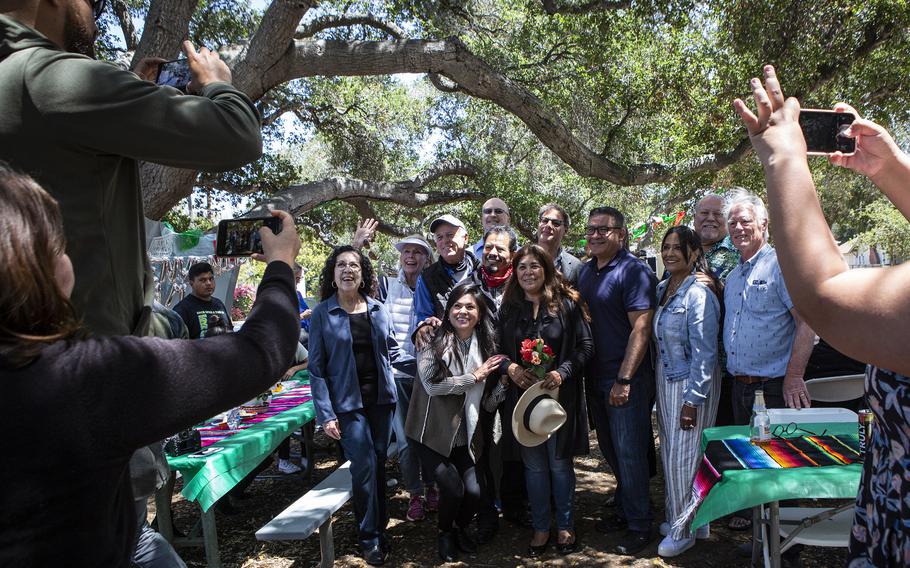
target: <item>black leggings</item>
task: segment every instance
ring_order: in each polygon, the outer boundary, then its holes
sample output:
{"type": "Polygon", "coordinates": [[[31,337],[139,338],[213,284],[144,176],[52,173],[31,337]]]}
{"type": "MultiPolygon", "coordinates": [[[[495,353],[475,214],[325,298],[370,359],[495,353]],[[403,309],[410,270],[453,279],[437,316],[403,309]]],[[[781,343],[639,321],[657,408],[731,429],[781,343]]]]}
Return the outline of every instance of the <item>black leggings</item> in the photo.
{"type": "Polygon", "coordinates": [[[479,505],[481,492],[476,473],[475,465],[466,446],[456,446],[447,458],[422,444],[414,442],[418,450],[421,463],[428,469],[434,473],[439,493],[438,526],[440,531],[449,532],[456,525],[460,528],[467,528],[479,505]]]}

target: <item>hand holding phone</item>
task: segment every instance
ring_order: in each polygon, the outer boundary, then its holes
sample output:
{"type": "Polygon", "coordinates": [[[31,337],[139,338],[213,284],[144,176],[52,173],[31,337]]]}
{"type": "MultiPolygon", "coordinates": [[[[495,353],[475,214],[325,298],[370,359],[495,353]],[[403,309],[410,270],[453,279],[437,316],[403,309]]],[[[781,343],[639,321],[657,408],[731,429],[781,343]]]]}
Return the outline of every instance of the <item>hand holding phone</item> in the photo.
{"type": "Polygon", "coordinates": [[[857,117],[853,112],[838,112],[831,110],[809,109],[800,109],[799,123],[803,133],[807,148],[807,153],[811,155],[828,155],[838,151],[844,155],[853,154],[856,150],[856,140],[846,136],[844,134],[857,117]]]}
{"type": "Polygon", "coordinates": [[[156,83],[159,85],[165,85],[173,87],[185,93],[187,92],[187,88],[192,78],[189,66],[189,62],[186,58],[163,62],[159,65],[156,83]]]}
{"type": "Polygon", "coordinates": [[[858,117],[844,134],[855,140],[856,150],[853,155],[836,152],[829,156],[829,160],[832,164],[850,169],[871,178],[880,173],[887,165],[900,159],[902,152],[886,129],[875,122],[861,118],[856,110],[851,106],[845,103],[839,103],[835,105],[835,111],[852,113],[858,117]]]}
{"type": "Polygon", "coordinates": [[[294,219],[287,211],[275,210],[271,213],[274,219],[279,219],[280,227],[278,233],[271,230],[260,230],[260,235],[262,240],[264,252],[262,255],[253,255],[254,259],[267,262],[282,261],[293,268],[295,261],[300,249],[300,240],[296,228],[294,219]]]}
{"type": "Polygon", "coordinates": [[[187,93],[197,93],[208,84],[217,82],[232,83],[232,78],[231,70],[220,58],[217,52],[212,51],[203,46],[197,51],[191,42],[184,41],[183,46],[189,66],[191,78],[187,87],[187,93]]]}
{"type": "Polygon", "coordinates": [[[282,223],[278,217],[262,217],[239,218],[219,221],[216,245],[216,256],[250,256],[254,254],[263,254],[262,239],[259,229],[264,226],[269,227],[275,235],[282,233],[282,223]]]}

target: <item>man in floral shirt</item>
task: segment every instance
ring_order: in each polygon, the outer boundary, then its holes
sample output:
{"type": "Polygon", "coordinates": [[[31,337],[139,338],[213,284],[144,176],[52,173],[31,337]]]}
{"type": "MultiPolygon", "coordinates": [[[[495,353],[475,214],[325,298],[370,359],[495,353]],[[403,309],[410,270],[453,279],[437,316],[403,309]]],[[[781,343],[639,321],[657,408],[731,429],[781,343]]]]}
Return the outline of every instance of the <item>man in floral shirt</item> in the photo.
{"type": "MultiPolygon", "coordinates": [[[[723,283],[730,271],[739,265],[740,255],[733,245],[728,233],[727,224],[723,211],[725,200],[721,195],[709,194],[696,203],[694,217],[694,229],[701,239],[703,249],[710,268],[716,277],[723,283]]],[[[722,338],[719,337],[719,364],[724,373],[715,426],[734,425],[732,405],[732,384],[733,378],[726,373],[726,354],[723,349],[722,338]]],[[[724,292],[721,290],[717,292],[722,302],[724,292]]]]}
{"type": "Polygon", "coordinates": [[[695,206],[694,229],[701,239],[704,252],[709,265],[715,276],[723,282],[729,272],[740,263],[740,254],[734,247],[729,237],[726,222],[723,215],[724,199],[721,195],[711,194],[701,199],[695,206]]]}

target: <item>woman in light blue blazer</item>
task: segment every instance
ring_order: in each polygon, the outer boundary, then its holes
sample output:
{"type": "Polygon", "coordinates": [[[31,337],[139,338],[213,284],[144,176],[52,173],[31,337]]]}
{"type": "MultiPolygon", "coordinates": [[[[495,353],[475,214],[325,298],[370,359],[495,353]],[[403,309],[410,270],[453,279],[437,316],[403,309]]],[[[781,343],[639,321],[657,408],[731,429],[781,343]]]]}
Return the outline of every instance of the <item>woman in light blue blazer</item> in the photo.
{"type": "Polygon", "coordinates": [[[669,278],[665,278],[657,287],[658,306],[653,321],[653,337],[656,344],[656,384],[659,430],[666,488],[666,522],[660,526],[665,537],[658,547],[658,554],[665,557],[677,556],[694,545],[696,537],[707,537],[707,525],[692,536],[689,524],[677,521],[685,510],[701,455],[700,443],[702,430],[713,425],[716,415],[720,389],[717,342],[721,309],[717,295],[701,281],[710,281],[716,290],[720,289],[706,262],[699,236],[690,227],[678,226],[667,231],[661,246],[662,259],[669,278]]]}
{"type": "Polygon", "coordinates": [[[388,523],[385,467],[394,411],[397,398],[392,366],[412,375],[416,373],[415,359],[400,349],[393,336],[391,320],[383,305],[367,295],[375,278],[369,259],[350,246],[336,247],[325,263],[320,280],[320,302],[314,309],[311,317],[309,347],[309,372],[317,419],[328,436],[340,441],[344,453],[350,461],[355,516],[359,526],[359,539],[364,558],[369,565],[382,565],[389,554],[389,546],[384,533],[388,523]]]}

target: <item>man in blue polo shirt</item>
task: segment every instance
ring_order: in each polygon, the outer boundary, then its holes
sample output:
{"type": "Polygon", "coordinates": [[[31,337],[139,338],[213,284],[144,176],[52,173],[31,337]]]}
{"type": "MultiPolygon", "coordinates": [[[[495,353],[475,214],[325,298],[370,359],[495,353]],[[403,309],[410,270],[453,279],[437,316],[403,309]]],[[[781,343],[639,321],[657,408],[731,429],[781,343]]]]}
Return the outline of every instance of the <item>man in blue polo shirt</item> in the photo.
{"type": "Polygon", "coordinates": [[[625,250],[626,232],[623,213],[611,207],[600,207],[590,211],[585,234],[593,257],[581,270],[578,278],[578,289],[590,309],[596,354],[589,363],[586,375],[586,384],[589,407],[596,431],[600,448],[617,478],[616,501],[619,513],[616,517],[603,519],[596,527],[603,532],[627,530],[617,549],[622,554],[636,554],[645,548],[652,539],[653,513],[650,508],[648,450],[652,438],[650,414],[654,392],[654,376],[648,353],[656,291],[656,279],[649,267],[625,250]]]}
{"type": "MultiPolygon", "coordinates": [[[[814,343],[814,332],[797,314],[783,279],[775,250],[767,242],[768,211],[758,197],[743,190],[738,190],[729,196],[724,210],[730,236],[741,257],[741,263],[727,274],[724,292],[725,313],[723,331],[727,370],[733,379],[732,390],[733,418],[735,424],[744,425],[749,424],[756,391],[762,389],[767,408],[801,408],[810,406],[810,401],[803,377],[814,343]]],[[[731,518],[729,526],[735,530],[744,530],[752,524],[750,511],[739,511],[731,518]]]]}

